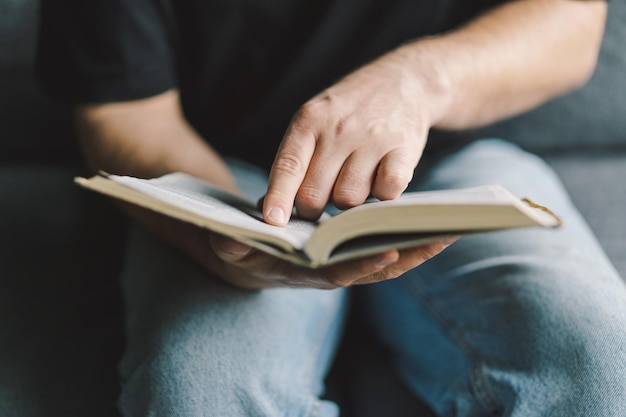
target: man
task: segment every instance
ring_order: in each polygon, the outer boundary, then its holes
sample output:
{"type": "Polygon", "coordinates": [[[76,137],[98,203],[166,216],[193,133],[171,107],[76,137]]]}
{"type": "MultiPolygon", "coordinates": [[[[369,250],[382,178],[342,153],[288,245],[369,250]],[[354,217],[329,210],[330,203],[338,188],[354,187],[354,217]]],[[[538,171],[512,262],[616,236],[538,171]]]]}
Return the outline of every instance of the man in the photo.
{"type": "Polygon", "coordinates": [[[40,74],[49,92],[76,103],[77,130],[90,168],[148,177],[182,170],[228,190],[262,200],[266,222],[283,226],[294,208],[304,217],[317,218],[329,201],[342,209],[360,204],[369,196],[392,200],[405,190],[468,186],[495,182],[549,205],[567,219],[560,231],[512,231],[463,239],[437,256],[451,240],[409,250],[396,250],[319,270],[291,266],[237,242],[131,208],[125,209],[149,234],[136,230],[131,238],[123,280],[126,299],[128,345],[120,367],[124,384],[119,406],[124,416],[226,416],[339,415],[335,405],[319,399],[345,314],[346,290],[318,291],[381,282],[365,288],[369,320],[395,355],[397,369],[410,388],[442,416],[623,416],[626,411],[625,354],[626,290],[549,169],[536,158],[501,140],[479,140],[465,146],[428,136],[431,129],[465,129],[483,125],[527,110],[583,84],[594,70],[607,8],[603,1],[533,0],[498,2],[355,1],[278,1],[258,0],[190,2],[105,0],[88,2],[68,0],[43,3],[40,74]],[[249,163],[270,169],[267,184],[263,173],[249,163]]]}

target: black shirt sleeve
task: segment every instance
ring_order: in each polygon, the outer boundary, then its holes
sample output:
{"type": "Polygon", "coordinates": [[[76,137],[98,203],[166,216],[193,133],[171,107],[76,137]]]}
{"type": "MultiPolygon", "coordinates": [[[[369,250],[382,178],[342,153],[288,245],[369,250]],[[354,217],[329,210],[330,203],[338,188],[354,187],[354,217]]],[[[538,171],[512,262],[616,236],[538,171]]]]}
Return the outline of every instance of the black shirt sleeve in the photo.
{"type": "Polygon", "coordinates": [[[42,0],[40,22],[37,65],[38,78],[46,91],[55,97],[75,102],[101,103],[132,100],[148,97],[163,92],[176,86],[175,62],[173,48],[173,21],[168,4],[162,0],[42,0]]]}

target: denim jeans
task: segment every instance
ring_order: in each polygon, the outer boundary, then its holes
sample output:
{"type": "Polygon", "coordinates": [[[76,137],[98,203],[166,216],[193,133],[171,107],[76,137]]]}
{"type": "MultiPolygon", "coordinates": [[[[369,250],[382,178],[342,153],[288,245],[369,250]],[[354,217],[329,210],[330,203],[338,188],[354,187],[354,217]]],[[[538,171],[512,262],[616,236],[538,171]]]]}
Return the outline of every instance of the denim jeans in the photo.
{"type": "MultiPolygon", "coordinates": [[[[557,230],[524,229],[466,236],[436,257],[395,280],[359,288],[368,310],[360,312],[393,353],[395,369],[414,393],[424,399],[440,416],[585,417],[626,417],[626,288],[551,170],[540,159],[498,139],[475,142],[438,163],[410,187],[414,190],[461,187],[499,182],[518,195],[548,206],[564,218],[564,226],[557,230]]],[[[124,387],[118,404],[124,416],[260,416],[339,416],[337,405],[318,399],[339,338],[346,309],[346,290],[271,289],[258,292],[239,291],[212,278],[175,252],[141,232],[135,230],[129,245],[126,269],[123,278],[127,312],[127,348],[120,366],[124,387]]],[[[264,193],[264,174],[244,165],[232,163],[242,188],[254,198],[264,193]]]]}

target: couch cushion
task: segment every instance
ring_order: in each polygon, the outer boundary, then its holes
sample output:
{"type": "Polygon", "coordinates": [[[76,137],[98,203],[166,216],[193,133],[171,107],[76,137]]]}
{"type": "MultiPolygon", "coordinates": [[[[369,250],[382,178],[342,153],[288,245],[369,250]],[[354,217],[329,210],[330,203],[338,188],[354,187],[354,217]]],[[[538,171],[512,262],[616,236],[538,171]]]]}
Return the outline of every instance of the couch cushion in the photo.
{"type": "Polygon", "coordinates": [[[72,183],[73,172],[64,168],[46,167],[8,167],[0,165],[0,294],[0,417],[56,417],[79,416],[107,417],[116,415],[115,402],[119,392],[119,381],[116,366],[123,345],[121,292],[117,280],[121,265],[125,223],[108,202],[96,195],[83,191],[72,183]]]}
{"type": "Polygon", "coordinates": [[[626,152],[618,153],[597,154],[581,153],[569,155],[554,155],[546,157],[547,161],[553,166],[563,181],[574,203],[579,209],[593,230],[601,244],[622,276],[626,280],[626,152]]]}

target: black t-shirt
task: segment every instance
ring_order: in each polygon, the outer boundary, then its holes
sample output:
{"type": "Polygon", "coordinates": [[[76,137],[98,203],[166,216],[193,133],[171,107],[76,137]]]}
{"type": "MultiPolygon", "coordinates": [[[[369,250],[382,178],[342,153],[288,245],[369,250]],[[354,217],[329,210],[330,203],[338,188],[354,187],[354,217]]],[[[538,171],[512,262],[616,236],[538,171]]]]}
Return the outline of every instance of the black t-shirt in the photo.
{"type": "Polygon", "coordinates": [[[39,77],[47,91],[55,96],[74,102],[113,102],[143,98],[179,87],[185,114],[192,125],[223,154],[235,155],[266,167],[270,164],[291,116],[305,101],[356,67],[409,40],[451,29],[501,0],[157,0],[43,0],[38,67],[39,77]]]}

